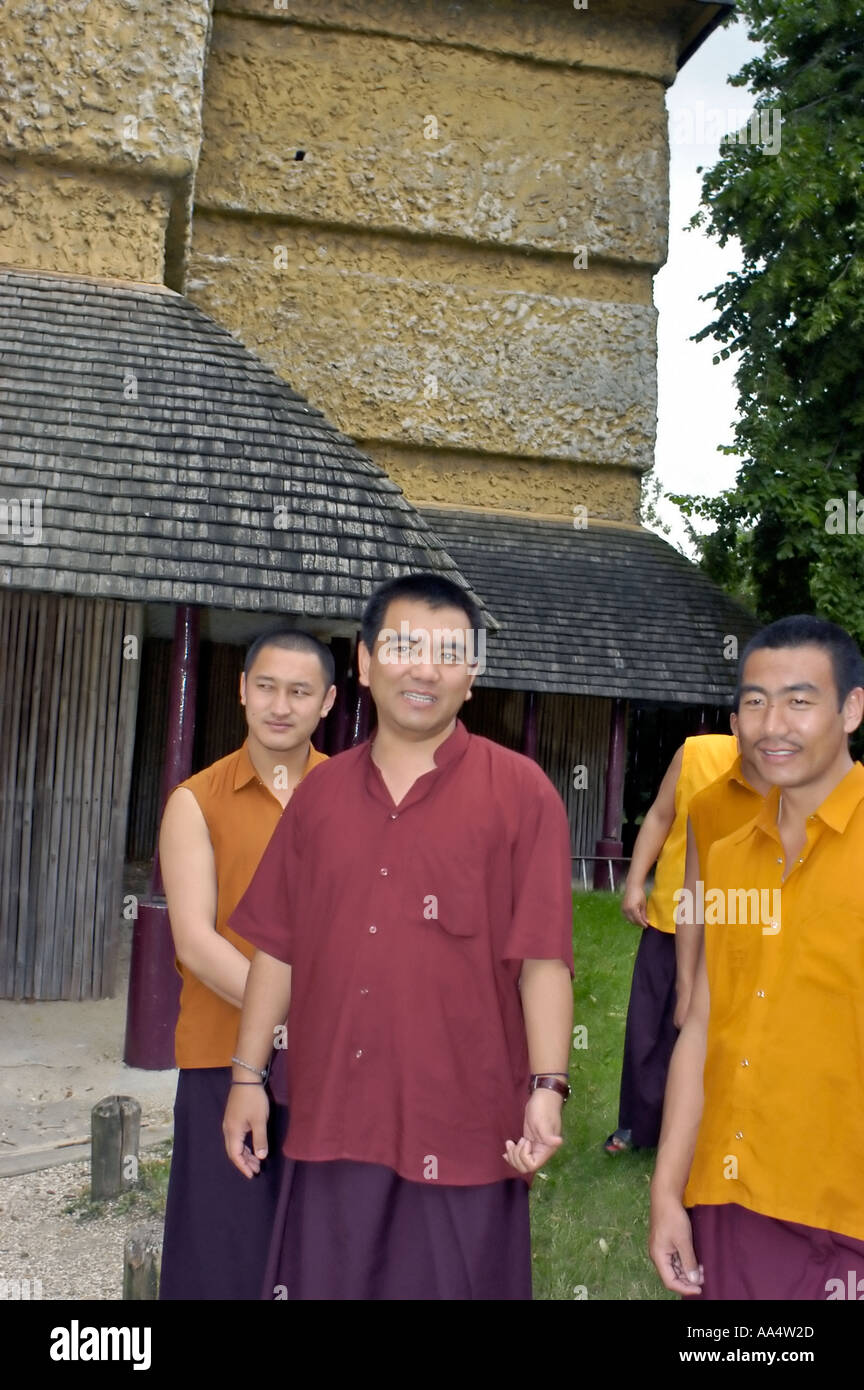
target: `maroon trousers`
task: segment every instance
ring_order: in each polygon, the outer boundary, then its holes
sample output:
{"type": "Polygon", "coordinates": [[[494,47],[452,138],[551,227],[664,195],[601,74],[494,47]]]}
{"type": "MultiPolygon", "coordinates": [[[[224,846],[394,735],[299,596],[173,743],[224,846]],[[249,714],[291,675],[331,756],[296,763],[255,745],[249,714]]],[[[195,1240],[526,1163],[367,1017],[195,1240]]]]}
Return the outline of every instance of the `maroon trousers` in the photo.
{"type": "Polygon", "coordinates": [[[165,1217],[159,1296],[160,1300],[258,1300],[283,1168],[288,1161],[280,1154],[287,1123],[287,1110],[271,1101],[268,1129],[269,1155],[257,1177],[247,1180],[231,1163],[225,1152],[222,1124],[231,1078],[231,1068],[180,1069],[174,1112],[174,1141],[165,1217]]]}
{"type": "Polygon", "coordinates": [[[651,1148],[657,1146],[661,1126],[664,1095],[670,1059],[678,1033],[673,1021],[676,1001],[676,963],[674,935],[649,927],[643,929],[634,965],[626,1027],[620,1094],[618,1128],[632,1131],[632,1143],[639,1148],[651,1148]]]}
{"type": "Polygon", "coordinates": [[[529,1300],[531,1296],[531,1264],[528,1187],[520,1177],[485,1185],[460,1187],[408,1181],[385,1166],[346,1160],[311,1162],[295,1160],[286,1164],[262,1297],[269,1300],[373,1301],[378,1300],[529,1300]]]}
{"type": "Polygon", "coordinates": [[[774,1219],[734,1204],[694,1206],[690,1211],[695,1253],[704,1270],[704,1285],[697,1301],[759,1300],[810,1301],[849,1299],[864,1300],[864,1242],[832,1231],[774,1219]]]}

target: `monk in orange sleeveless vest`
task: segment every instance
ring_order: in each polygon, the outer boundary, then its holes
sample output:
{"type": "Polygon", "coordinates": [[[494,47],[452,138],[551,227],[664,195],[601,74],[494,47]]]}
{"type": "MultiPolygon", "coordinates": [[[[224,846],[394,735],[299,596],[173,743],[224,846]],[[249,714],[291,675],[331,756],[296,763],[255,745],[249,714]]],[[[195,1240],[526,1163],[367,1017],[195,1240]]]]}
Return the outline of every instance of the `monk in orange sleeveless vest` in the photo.
{"type": "Polygon", "coordinates": [[[228,926],[228,919],[243,896],[295,787],[326,757],[311,747],[310,737],[335,700],[333,657],[326,646],[304,632],[287,630],[266,634],[250,647],[241,681],[241,699],[246,711],[248,736],[242,747],[182,783],[167,800],[160,833],[160,859],[182,987],[174,1053],[180,1070],[174,1116],[174,1144],[166,1211],[160,1299],[258,1299],[275,1208],[280,1167],[280,1141],[288,1119],[283,1105],[273,1105],[273,1157],[259,1184],[247,1184],[227,1160],[222,1137],[222,1118],[231,1082],[231,1068],[246,978],[254,948],[228,926]]]}

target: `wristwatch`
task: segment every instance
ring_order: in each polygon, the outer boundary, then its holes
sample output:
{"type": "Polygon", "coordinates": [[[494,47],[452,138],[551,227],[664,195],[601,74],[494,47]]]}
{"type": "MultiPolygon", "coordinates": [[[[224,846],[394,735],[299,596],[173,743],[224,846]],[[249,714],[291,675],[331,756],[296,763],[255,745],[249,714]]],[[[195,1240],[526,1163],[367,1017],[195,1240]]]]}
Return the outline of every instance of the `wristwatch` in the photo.
{"type": "Polygon", "coordinates": [[[548,1089],[560,1094],[565,1104],[571,1093],[571,1088],[562,1076],[549,1074],[531,1074],[528,1092],[532,1092],[539,1088],[548,1089]]]}

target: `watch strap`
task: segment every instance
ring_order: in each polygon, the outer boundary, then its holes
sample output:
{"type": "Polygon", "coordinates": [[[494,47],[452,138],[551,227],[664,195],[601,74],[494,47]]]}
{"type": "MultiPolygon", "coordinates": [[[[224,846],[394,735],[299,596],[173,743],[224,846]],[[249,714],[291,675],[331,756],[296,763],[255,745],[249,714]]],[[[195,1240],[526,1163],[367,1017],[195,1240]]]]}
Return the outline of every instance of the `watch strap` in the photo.
{"type": "Polygon", "coordinates": [[[552,1090],[561,1096],[565,1102],[570,1096],[570,1088],[566,1081],[555,1075],[539,1075],[535,1074],[531,1076],[529,1090],[544,1089],[552,1090]]]}

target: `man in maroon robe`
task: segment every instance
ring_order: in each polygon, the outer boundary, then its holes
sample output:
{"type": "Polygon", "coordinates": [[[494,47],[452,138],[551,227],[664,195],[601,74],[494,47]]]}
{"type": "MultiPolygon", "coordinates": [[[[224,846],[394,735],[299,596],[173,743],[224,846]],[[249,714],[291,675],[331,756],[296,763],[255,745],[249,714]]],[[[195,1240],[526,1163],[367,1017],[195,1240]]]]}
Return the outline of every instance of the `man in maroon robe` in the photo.
{"type": "Polygon", "coordinates": [[[266,1153],[267,1096],[262,1081],[275,1032],[286,1015],[291,1120],[284,1152],[293,1159],[281,1194],[264,1296],[279,1299],[527,1299],[532,1295],[528,1192],[531,1177],[560,1146],[572,1020],[572,914],[569,828],[561,799],[535,762],[467,732],[457,716],[477,673],[476,647],[482,619],[471,597],[449,580],[421,573],[388,582],[373,595],[364,614],[358,671],[377,705],[378,727],[372,740],[332,759],[298,788],[231,923],[259,948],[250,970],[224,1127],[229,1158],[251,1179],[266,1153]]]}

